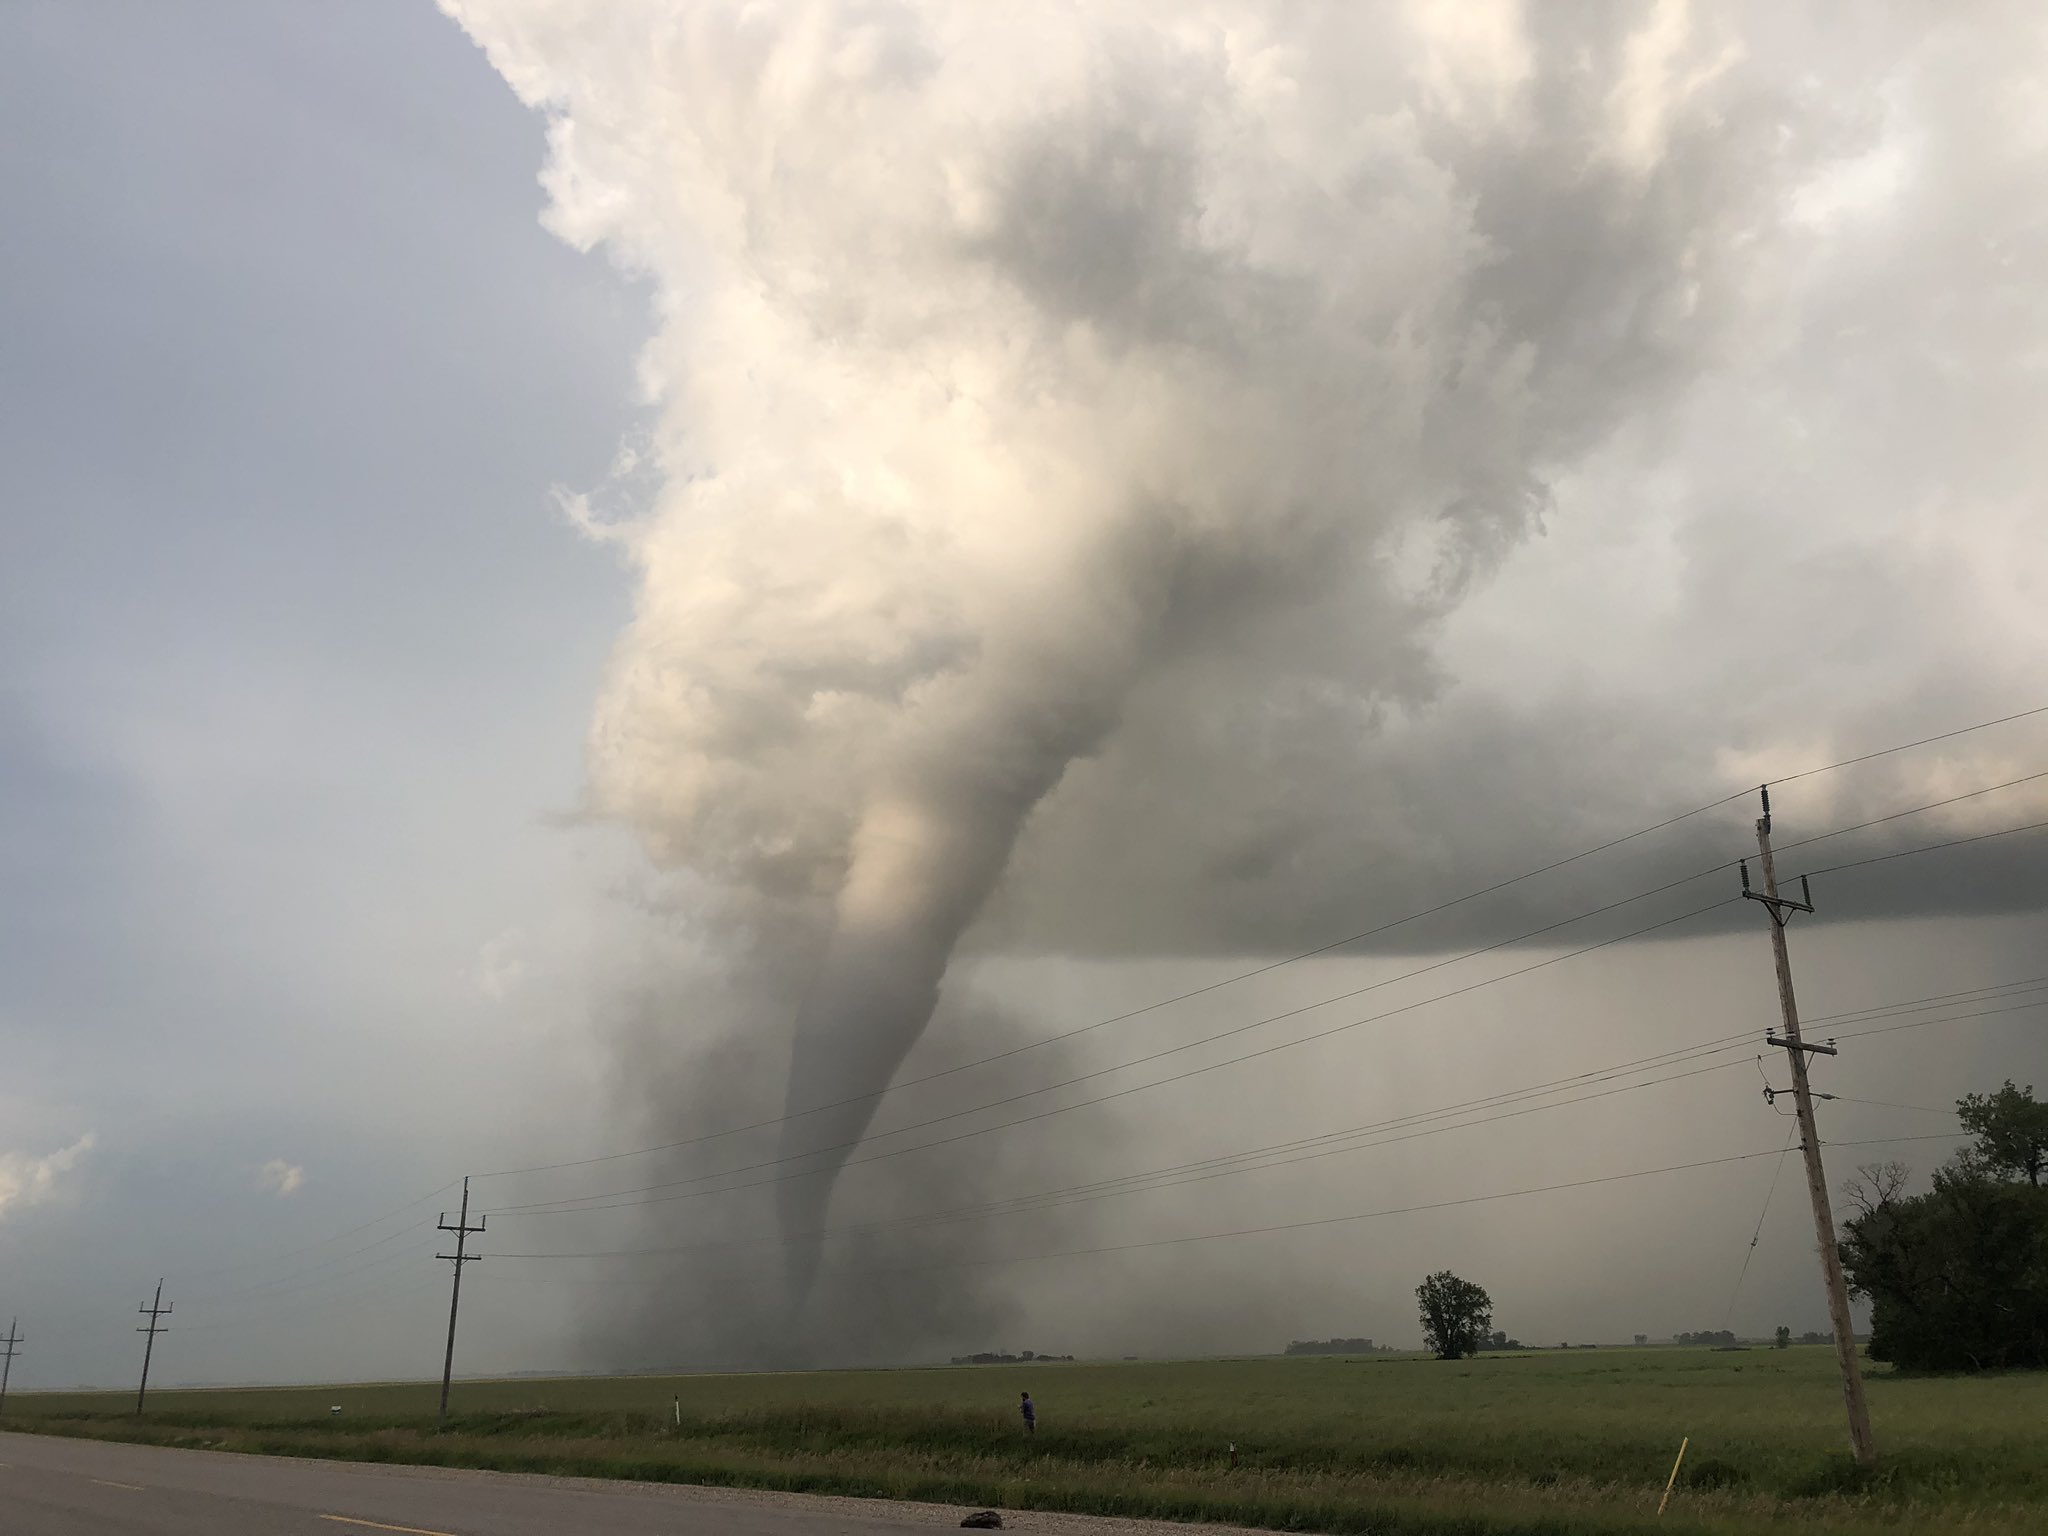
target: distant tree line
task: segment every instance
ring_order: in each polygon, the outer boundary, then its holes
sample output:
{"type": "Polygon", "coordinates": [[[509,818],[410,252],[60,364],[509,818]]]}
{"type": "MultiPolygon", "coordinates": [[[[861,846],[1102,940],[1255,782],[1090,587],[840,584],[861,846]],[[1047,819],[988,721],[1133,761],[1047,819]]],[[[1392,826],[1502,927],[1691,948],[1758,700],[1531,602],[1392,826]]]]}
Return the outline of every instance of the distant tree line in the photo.
{"type": "Polygon", "coordinates": [[[1721,1346],[1734,1345],[1739,1341],[1733,1332],[1724,1329],[1675,1334],[1672,1339],[1681,1346],[1721,1346]]]}
{"type": "Polygon", "coordinates": [[[950,1363],[954,1365],[969,1365],[1009,1364],[1043,1362],[1072,1362],[1075,1357],[1070,1354],[1065,1355],[1047,1354],[1027,1350],[1017,1354],[998,1352],[983,1352],[960,1356],[951,1357],[950,1363]]]}
{"type": "Polygon", "coordinates": [[[1333,1338],[1325,1340],[1296,1340],[1289,1343],[1283,1354],[1290,1356],[1347,1355],[1396,1352],[1390,1346],[1376,1346],[1370,1338],[1333,1338]]]}

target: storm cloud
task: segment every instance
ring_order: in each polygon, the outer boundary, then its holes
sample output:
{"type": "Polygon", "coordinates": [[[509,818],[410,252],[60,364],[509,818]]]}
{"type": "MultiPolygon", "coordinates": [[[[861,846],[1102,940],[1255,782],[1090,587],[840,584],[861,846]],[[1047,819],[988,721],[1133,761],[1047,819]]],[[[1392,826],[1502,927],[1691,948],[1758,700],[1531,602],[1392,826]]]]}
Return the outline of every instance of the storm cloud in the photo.
{"type": "MultiPolygon", "coordinates": [[[[2039,126],[2016,121],[2039,51],[1904,12],[1867,17],[1843,47],[1817,11],[1117,5],[1060,11],[863,2],[744,7],[459,0],[448,7],[549,126],[549,227],[652,281],[659,324],[643,355],[661,483],[644,513],[609,525],[642,579],[591,737],[591,810],[632,825],[741,973],[729,1028],[792,1036],[784,1157],[853,1145],[928,1022],[959,944],[1028,952],[1267,951],[1329,940],[1345,915],[1441,896],[1427,871],[1556,851],[1542,807],[1566,801],[1647,817],[1671,786],[1798,770],[1838,741],[1798,732],[1772,679],[1723,667],[1725,716],[1675,669],[1638,676],[1642,696],[1502,701],[1462,695],[1452,662],[1465,609],[1546,524],[1586,519],[1615,539],[1676,545],[1770,497],[1757,572],[1686,561],[1665,595],[1692,646],[1725,578],[1743,582],[1747,656],[1830,643],[1829,579],[1853,588],[1861,623],[1975,579],[2024,486],[2010,453],[1979,475],[1955,450],[1989,421],[2016,440],[2038,395],[2037,226],[2013,191],[2039,126]],[[1980,524],[1987,538],[1931,572],[1900,532],[1915,517],[1980,524]],[[1855,505],[1873,408],[1906,415],[1934,413],[1887,443],[1882,503],[1855,505]],[[1834,530],[1804,588],[1772,575],[1815,527],[1834,530]],[[1909,345],[1895,309],[1906,292],[1941,316],[1909,345]],[[1853,567],[1876,533],[1899,565],[1853,567]],[[1824,482],[1836,453],[1861,471],[1843,486],[1824,482]],[[1866,414],[1835,417],[1853,378],[1866,414]]],[[[1916,882],[1908,907],[2000,908],[2042,899],[2035,863],[2005,854],[1944,903],[1916,882]]],[[[830,1179],[781,1185],[785,1234],[822,1224],[830,1179]]],[[[1937,657],[1867,683],[1887,704],[1940,687],[1937,657]]],[[[1884,776],[1894,791],[1955,780],[1948,757],[1884,776]]],[[[2039,612],[2014,603],[2004,619],[2038,659],[2039,612]]],[[[1952,813],[1936,830],[2011,814],[2011,800],[1952,813]]],[[[819,1255],[797,1244],[792,1301],[807,1295],[819,1255]]],[[[1837,824],[1873,790],[1810,801],[1837,824]]]]}

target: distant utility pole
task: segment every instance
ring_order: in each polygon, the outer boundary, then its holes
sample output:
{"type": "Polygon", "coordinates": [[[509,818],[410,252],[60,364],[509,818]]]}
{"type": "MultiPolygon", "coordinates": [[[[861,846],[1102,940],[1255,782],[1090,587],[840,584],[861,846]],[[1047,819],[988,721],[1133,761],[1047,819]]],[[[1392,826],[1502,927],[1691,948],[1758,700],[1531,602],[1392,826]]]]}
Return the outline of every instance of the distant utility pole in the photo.
{"type": "Polygon", "coordinates": [[[487,1218],[481,1217],[475,1226],[468,1225],[469,1179],[464,1177],[461,1210],[457,1224],[452,1226],[446,1222],[446,1212],[441,1213],[438,1229],[456,1233],[456,1251],[452,1254],[440,1254],[436,1256],[453,1262],[453,1281],[450,1315],[439,1409],[439,1422],[446,1424],[461,1281],[464,1264],[480,1260],[481,1256],[465,1252],[468,1234],[484,1232],[487,1218]]]}
{"type": "Polygon", "coordinates": [[[147,1380],[155,1335],[169,1330],[166,1326],[160,1325],[157,1319],[172,1312],[172,1306],[163,1305],[161,1297],[163,1282],[161,1277],[156,1288],[153,1304],[138,1307],[138,1313],[149,1317],[149,1324],[136,1330],[146,1334],[145,1356],[136,1407],[137,1417],[142,1414],[147,1384],[147,1380]]]}
{"type": "Polygon", "coordinates": [[[5,1345],[4,1354],[0,1354],[0,1413],[4,1413],[4,1407],[12,1361],[22,1340],[18,1333],[18,1318],[11,1320],[9,1332],[0,1342],[5,1345]]]}
{"type": "Polygon", "coordinates": [[[1833,1044],[1813,1044],[1802,1041],[1785,930],[1793,912],[1814,912],[1805,878],[1798,901],[1779,895],[1770,835],[1772,826],[1767,785],[1762,791],[1762,814],[1756,823],[1764,890],[1751,890],[1746,859],[1741,866],[1743,896],[1764,905],[1771,918],[1775,967],[1783,1020],[1783,1036],[1767,1035],[1768,1043],[1788,1052],[1804,1159],[1855,1460],[1865,1467],[1875,1464],[1876,1455],[1826,1181],[1808,1075],[1808,1054],[1838,1054],[1833,1044]]]}

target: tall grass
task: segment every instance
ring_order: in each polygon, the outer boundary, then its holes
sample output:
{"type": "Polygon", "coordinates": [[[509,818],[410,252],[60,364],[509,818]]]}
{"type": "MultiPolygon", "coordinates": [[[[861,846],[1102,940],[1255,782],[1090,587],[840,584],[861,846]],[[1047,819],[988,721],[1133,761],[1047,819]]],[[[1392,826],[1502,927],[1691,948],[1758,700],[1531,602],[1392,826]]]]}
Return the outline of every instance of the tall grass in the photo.
{"type": "Polygon", "coordinates": [[[2021,1375],[1953,1380],[1874,1377],[1870,1395],[1885,1459],[1875,1474],[1862,1475],[1847,1458],[1831,1350],[1572,1351],[1456,1362],[1376,1358],[1025,1366],[747,1376],[587,1378],[461,1383],[448,1430],[432,1430],[435,1389],[425,1385],[155,1393],[147,1420],[135,1421],[126,1398],[41,1393],[20,1398],[21,1427],[235,1449],[1213,1520],[1299,1530],[1494,1533],[1645,1530],[1680,1437],[1690,1435],[1689,1472],[1662,1529],[1722,1532],[1770,1527],[1835,1532],[2048,1532],[2048,1377],[2021,1375]],[[1026,1439],[1013,1409],[1021,1386],[1040,1403],[1040,1431],[1026,1439]]]}

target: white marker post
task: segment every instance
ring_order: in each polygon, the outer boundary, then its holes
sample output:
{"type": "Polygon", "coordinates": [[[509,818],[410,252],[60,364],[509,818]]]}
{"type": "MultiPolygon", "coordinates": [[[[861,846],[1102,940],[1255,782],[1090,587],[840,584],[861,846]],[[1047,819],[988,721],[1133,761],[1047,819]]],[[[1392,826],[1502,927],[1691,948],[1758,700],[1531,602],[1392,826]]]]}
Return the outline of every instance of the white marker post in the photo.
{"type": "Polygon", "coordinates": [[[1656,1514],[1661,1518],[1673,1490],[1690,1438],[1685,1436],[1682,1441],[1663,1495],[1656,1514]]]}

